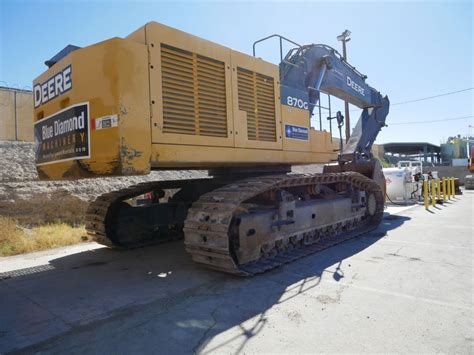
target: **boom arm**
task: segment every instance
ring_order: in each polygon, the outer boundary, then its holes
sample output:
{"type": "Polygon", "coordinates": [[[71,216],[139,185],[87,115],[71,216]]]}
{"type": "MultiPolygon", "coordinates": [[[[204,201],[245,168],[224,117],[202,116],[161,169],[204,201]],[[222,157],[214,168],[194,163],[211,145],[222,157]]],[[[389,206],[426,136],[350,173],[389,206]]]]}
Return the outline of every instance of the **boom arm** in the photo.
{"type": "Polygon", "coordinates": [[[299,97],[308,102],[308,108],[311,115],[320,97],[320,91],[335,96],[363,109],[362,113],[347,144],[339,156],[340,161],[349,162],[368,159],[372,158],[371,149],[372,145],[384,124],[389,111],[389,100],[387,96],[383,96],[373,88],[365,83],[366,76],[362,74],[344,60],[337,51],[328,46],[311,44],[290,51],[280,65],[282,89],[282,99],[283,103],[289,94],[299,97]]]}

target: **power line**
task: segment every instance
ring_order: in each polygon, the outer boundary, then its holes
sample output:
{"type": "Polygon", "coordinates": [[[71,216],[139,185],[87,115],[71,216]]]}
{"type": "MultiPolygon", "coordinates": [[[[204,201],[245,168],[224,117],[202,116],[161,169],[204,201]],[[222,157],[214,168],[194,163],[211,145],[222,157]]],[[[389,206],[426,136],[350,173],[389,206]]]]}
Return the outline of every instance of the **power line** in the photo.
{"type": "MultiPolygon", "coordinates": [[[[390,106],[402,105],[405,104],[417,102],[436,98],[455,94],[467,91],[473,90],[474,88],[474,87],[469,87],[471,88],[467,88],[460,90],[454,91],[436,95],[410,100],[393,103],[390,103],[390,106]]],[[[360,109],[354,109],[350,112],[360,111],[360,109]]]]}
{"type": "Polygon", "coordinates": [[[420,121],[404,122],[392,123],[389,125],[403,125],[414,124],[431,123],[438,122],[451,121],[465,119],[474,117],[474,115],[470,115],[472,116],[466,116],[453,118],[434,120],[420,121]]]}
{"type": "Polygon", "coordinates": [[[416,102],[427,100],[444,96],[446,96],[450,95],[467,91],[472,90],[474,89],[474,87],[470,87],[465,89],[454,91],[437,95],[427,97],[416,99],[399,102],[395,103],[391,103],[391,106],[399,105],[416,102]]]}

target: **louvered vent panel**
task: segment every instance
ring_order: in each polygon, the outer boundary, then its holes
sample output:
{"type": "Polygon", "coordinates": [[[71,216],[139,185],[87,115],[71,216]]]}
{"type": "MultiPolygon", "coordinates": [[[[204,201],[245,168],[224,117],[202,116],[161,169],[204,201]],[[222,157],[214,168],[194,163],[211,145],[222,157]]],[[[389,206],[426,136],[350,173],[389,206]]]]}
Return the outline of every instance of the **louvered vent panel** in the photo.
{"type": "Polygon", "coordinates": [[[274,87],[274,82],[273,78],[251,71],[242,68],[238,68],[238,87],[239,109],[247,112],[247,127],[248,139],[260,141],[276,141],[276,123],[275,110],[274,87]]]}
{"type": "Polygon", "coordinates": [[[171,133],[223,137],[227,137],[227,120],[225,74],[225,63],[193,53],[162,44],[161,47],[162,75],[163,109],[163,133],[171,133]]]}

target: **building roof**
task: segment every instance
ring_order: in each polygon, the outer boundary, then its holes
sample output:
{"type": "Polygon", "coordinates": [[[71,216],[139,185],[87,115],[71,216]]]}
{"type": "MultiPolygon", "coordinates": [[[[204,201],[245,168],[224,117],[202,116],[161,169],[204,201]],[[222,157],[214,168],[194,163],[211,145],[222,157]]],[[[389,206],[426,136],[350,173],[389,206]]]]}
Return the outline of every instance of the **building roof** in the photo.
{"type": "Polygon", "coordinates": [[[428,142],[394,142],[388,143],[383,144],[384,150],[386,152],[411,155],[409,154],[419,154],[420,152],[424,152],[425,146],[428,152],[432,152],[438,153],[441,151],[440,146],[438,146],[428,142]]]}
{"type": "Polygon", "coordinates": [[[27,93],[32,93],[32,91],[31,90],[15,88],[12,87],[0,86],[0,90],[7,91],[11,91],[27,93]]]}

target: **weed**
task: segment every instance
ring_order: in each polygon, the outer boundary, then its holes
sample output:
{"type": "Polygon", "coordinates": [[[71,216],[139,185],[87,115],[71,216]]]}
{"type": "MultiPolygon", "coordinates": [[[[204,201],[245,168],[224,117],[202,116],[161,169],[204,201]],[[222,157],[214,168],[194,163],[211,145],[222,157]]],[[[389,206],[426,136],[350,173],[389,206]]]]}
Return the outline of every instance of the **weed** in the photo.
{"type": "Polygon", "coordinates": [[[18,221],[10,217],[0,216],[0,256],[7,256],[43,250],[80,243],[88,240],[84,226],[73,226],[63,223],[54,223],[36,226],[32,227],[31,229],[23,228],[18,224],[18,221]]]}

